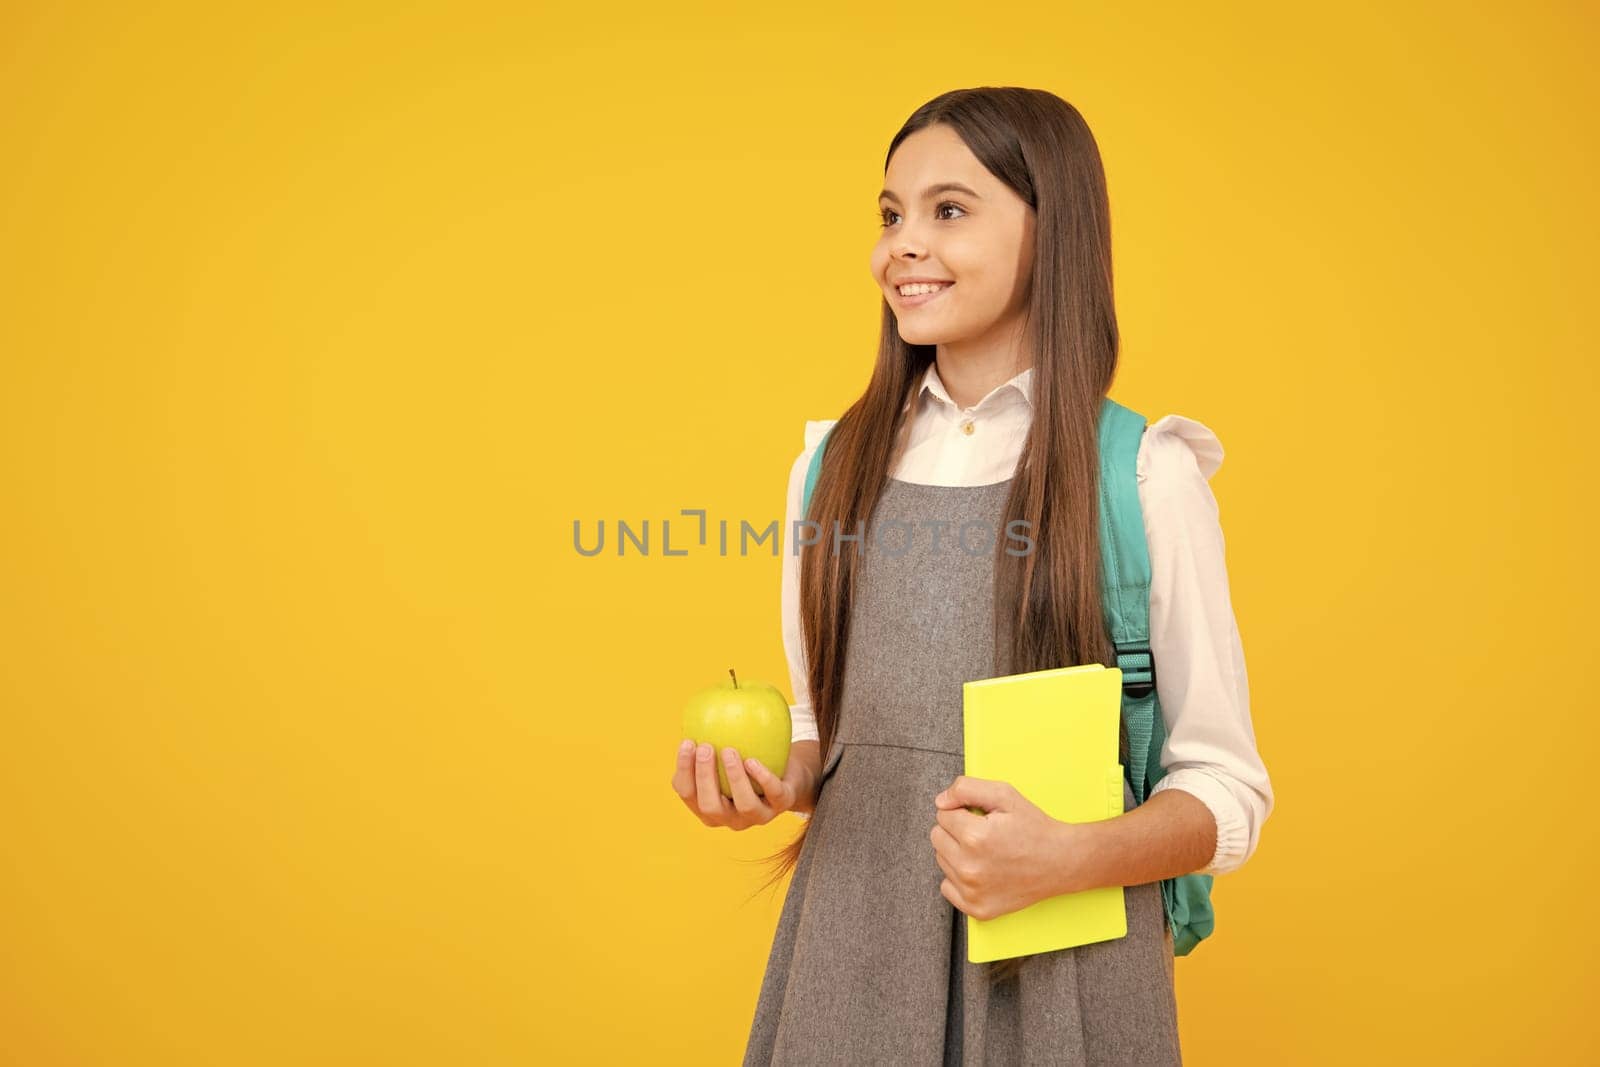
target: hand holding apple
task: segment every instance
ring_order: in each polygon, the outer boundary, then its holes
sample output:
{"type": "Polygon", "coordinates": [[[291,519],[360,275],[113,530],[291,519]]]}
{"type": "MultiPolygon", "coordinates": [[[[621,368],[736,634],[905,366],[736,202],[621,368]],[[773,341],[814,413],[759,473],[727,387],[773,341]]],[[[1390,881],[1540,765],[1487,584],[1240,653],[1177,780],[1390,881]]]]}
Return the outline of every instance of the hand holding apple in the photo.
{"type": "Polygon", "coordinates": [[[725,826],[737,831],[765,824],[787,811],[811,812],[815,804],[817,787],[813,773],[804,760],[791,759],[784,776],[780,779],[753,757],[741,763],[734,749],[725,749],[718,756],[709,743],[696,744],[687,739],[678,750],[673,787],[690,811],[707,826],[725,826]],[[722,759],[733,783],[733,801],[723,796],[718,786],[714,760],[722,759]],[[758,796],[754,788],[759,782],[764,795],[758,796]]]}
{"type": "Polygon", "coordinates": [[[720,757],[721,749],[734,748],[740,757],[754,758],[780,778],[784,775],[788,761],[792,727],[789,705],[782,693],[770,684],[759,682],[740,683],[730,667],[730,680],[694,694],[686,704],[683,716],[683,737],[710,744],[717,755],[717,778],[722,796],[733,798],[734,794],[727,770],[720,757]]]}
{"type": "Polygon", "coordinates": [[[769,822],[779,814],[811,802],[815,784],[805,760],[790,760],[788,704],[774,687],[759,684],[741,686],[730,669],[731,682],[696,695],[685,710],[685,733],[689,735],[679,748],[672,786],[684,803],[704,824],[740,830],[769,822]]]}

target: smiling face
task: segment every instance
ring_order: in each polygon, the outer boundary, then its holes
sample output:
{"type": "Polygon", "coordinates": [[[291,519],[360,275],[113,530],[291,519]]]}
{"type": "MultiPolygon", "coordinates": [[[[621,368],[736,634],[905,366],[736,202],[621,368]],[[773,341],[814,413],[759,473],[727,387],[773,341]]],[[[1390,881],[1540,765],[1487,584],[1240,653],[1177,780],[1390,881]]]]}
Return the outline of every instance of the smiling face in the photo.
{"type": "Polygon", "coordinates": [[[895,150],[885,175],[885,193],[879,200],[884,230],[871,255],[871,271],[894,312],[901,337],[909,344],[980,348],[1016,335],[1025,314],[1031,275],[1035,211],[982,165],[951,126],[936,124],[910,134],[895,150]],[[943,284],[931,295],[903,296],[897,284],[911,278],[936,279],[943,284]]]}

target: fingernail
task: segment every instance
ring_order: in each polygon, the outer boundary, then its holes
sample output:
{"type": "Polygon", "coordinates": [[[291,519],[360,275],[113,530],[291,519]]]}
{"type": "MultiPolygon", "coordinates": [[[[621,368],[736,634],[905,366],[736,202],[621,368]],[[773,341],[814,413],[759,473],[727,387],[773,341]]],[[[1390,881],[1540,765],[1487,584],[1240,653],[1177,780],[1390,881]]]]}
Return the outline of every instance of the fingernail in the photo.
{"type": "Polygon", "coordinates": [[[692,750],[695,746],[695,742],[691,739],[684,739],[680,746],[680,753],[686,753],[692,750]]]}
{"type": "Polygon", "coordinates": [[[727,748],[723,750],[723,760],[731,766],[738,762],[737,752],[731,748],[727,748]]]}

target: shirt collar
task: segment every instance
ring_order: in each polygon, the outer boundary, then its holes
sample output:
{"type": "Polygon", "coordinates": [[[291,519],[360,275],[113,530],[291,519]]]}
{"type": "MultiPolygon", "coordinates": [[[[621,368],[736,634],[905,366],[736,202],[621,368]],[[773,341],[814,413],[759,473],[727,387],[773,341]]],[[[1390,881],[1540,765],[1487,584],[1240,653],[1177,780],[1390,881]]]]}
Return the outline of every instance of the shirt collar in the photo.
{"type": "MultiPolygon", "coordinates": [[[[993,408],[1003,402],[1001,398],[1012,392],[1019,394],[1023,402],[1032,408],[1032,389],[1034,368],[1029,367],[987,394],[972,410],[978,412],[993,408]]],[[[936,361],[930,361],[917,394],[919,398],[926,395],[934,401],[949,408],[947,414],[954,416],[960,414],[961,408],[950,396],[938,374],[936,361]]]]}

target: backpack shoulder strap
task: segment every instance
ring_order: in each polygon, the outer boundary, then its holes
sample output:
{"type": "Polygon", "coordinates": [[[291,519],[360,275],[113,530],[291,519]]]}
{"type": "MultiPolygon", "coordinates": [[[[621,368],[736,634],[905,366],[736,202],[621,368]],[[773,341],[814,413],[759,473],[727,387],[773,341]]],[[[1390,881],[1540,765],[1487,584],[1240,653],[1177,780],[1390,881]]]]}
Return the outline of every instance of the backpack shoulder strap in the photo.
{"type": "Polygon", "coordinates": [[[1107,628],[1116,648],[1117,666],[1121,669],[1129,745],[1128,779],[1137,804],[1146,800],[1154,731],[1154,665],[1149,644],[1149,610],[1150,564],[1137,485],[1137,457],[1148,421],[1141,415],[1107,397],[1102,402],[1099,424],[1100,541],[1102,596],[1107,628]]]}
{"type": "Polygon", "coordinates": [[[809,506],[815,485],[821,469],[822,459],[828,439],[837,420],[833,420],[828,426],[819,441],[810,461],[805,478],[800,516],[803,520],[809,513],[809,506]]]}
{"type": "MultiPolygon", "coordinates": [[[[1155,665],[1150,646],[1149,596],[1151,568],[1137,481],[1137,459],[1148,423],[1143,416],[1107,398],[1103,402],[1099,429],[1102,581],[1104,614],[1123,674],[1122,713],[1129,739],[1128,779],[1137,804],[1145,802],[1155,784],[1166,774],[1159,760],[1167,736],[1155,683],[1155,665]]],[[[1192,873],[1161,881],[1163,902],[1177,957],[1187,954],[1214,930],[1214,913],[1210,899],[1212,876],[1192,873]]]]}

